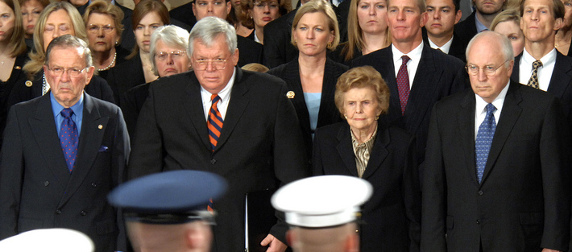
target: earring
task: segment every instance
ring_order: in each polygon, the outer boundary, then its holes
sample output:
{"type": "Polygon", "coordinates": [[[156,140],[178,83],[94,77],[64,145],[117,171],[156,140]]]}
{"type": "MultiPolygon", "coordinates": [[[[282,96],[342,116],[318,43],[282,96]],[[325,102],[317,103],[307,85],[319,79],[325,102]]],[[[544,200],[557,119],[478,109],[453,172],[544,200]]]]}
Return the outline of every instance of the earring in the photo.
{"type": "Polygon", "coordinates": [[[345,116],[344,114],[344,118],[347,120],[348,119],[346,114],[345,116]]]}

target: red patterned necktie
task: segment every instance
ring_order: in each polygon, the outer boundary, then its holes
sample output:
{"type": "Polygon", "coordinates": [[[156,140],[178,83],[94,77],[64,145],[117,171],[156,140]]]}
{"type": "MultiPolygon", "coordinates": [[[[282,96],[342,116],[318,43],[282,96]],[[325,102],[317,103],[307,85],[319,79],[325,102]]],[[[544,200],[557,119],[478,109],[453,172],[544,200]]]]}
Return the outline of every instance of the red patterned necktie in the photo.
{"type": "Polygon", "coordinates": [[[397,76],[397,83],[400,103],[401,107],[402,115],[404,115],[405,109],[408,101],[408,97],[410,92],[410,88],[409,79],[407,68],[407,63],[410,59],[408,56],[404,55],[400,58],[402,59],[402,64],[399,69],[397,76]]]}
{"type": "Polygon", "coordinates": [[[209,140],[211,144],[211,149],[213,153],[218,141],[220,136],[223,125],[223,120],[221,114],[218,109],[217,105],[221,98],[216,94],[211,95],[212,104],[208,114],[208,119],[207,124],[209,132],[209,140]]]}

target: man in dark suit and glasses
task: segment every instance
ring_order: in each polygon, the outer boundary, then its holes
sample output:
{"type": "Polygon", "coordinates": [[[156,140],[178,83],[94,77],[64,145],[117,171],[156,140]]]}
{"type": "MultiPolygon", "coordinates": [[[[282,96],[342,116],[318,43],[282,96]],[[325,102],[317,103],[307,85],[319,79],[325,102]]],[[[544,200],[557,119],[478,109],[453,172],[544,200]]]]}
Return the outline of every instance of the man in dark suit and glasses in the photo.
{"type": "Polygon", "coordinates": [[[422,34],[422,28],[428,20],[424,0],[388,0],[388,23],[391,34],[392,45],[388,47],[355,59],[352,63],[352,67],[367,65],[374,67],[382,76],[390,89],[390,106],[386,116],[380,119],[403,128],[416,137],[417,147],[417,156],[421,164],[424,155],[430,112],[434,103],[442,98],[465,88],[466,80],[462,61],[452,56],[446,55],[434,49],[423,43],[422,34]]]}
{"type": "Polygon", "coordinates": [[[78,230],[88,235],[95,243],[96,251],[106,252],[126,249],[122,224],[117,223],[116,210],[107,203],[106,195],[122,181],[129,152],[129,139],[121,111],[116,105],[89,96],[83,89],[93,76],[94,70],[91,54],[85,42],[71,35],[65,35],[52,40],[47,49],[44,70],[46,74],[46,82],[50,84],[51,89],[48,94],[13,106],[8,119],[0,162],[0,239],[33,229],[58,227],[78,230]]]}
{"type": "Polygon", "coordinates": [[[472,89],[444,99],[436,104],[432,114],[428,142],[423,190],[422,233],[422,251],[461,251],[465,252],[510,251],[566,251],[568,247],[570,221],[570,184],[571,152],[570,133],[558,99],[550,94],[509,80],[514,63],[511,42],[503,35],[489,31],[478,34],[470,43],[467,52],[467,67],[472,89]]]}
{"type": "MultiPolygon", "coordinates": [[[[229,183],[228,193],[219,200],[214,201],[212,206],[217,213],[218,224],[213,228],[214,234],[213,251],[243,251],[245,247],[245,194],[254,192],[277,189],[281,185],[308,175],[302,136],[294,108],[286,96],[287,91],[285,83],[281,80],[266,74],[244,71],[236,67],[239,56],[234,28],[225,20],[215,17],[204,17],[196,23],[190,34],[188,54],[194,71],[159,79],[150,86],[149,95],[139,115],[127,177],[134,178],[157,172],[184,169],[206,170],[223,176],[229,183]]],[[[284,251],[287,226],[282,221],[272,227],[263,245],[270,243],[269,251],[284,251]]],[[[256,206],[248,205],[250,211],[256,211],[256,206]]]]}

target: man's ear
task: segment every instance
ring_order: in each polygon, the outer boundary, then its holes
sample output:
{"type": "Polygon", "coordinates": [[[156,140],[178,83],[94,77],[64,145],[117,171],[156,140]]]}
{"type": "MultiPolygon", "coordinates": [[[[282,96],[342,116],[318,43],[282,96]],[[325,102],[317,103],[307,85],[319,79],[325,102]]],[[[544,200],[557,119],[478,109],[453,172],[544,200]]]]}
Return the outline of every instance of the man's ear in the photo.
{"type": "Polygon", "coordinates": [[[462,12],[461,10],[457,10],[457,11],[454,24],[457,24],[460,20],[462,17],[462,12]]]}

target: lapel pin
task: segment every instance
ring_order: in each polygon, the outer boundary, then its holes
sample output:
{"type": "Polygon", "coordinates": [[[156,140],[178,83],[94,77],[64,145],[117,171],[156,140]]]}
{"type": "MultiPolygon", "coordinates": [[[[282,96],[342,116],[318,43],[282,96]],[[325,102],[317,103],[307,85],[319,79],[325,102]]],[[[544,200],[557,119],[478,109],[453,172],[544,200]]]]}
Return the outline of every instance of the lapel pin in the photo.
{"type": "Polygon", "coordinates": [[[294,91],[288,91],[286,95],[288,97],[286,98],[292,99],[296,96],[295,95],[294,91]]]}
{"type": "Polygon", "coordinates": [[[103,127],[100,123],[100,125],[98,125],[98,129],[101,129],[99,130],[103,129],[103,127]]]}
{"type": "Polygon", "coordinates": [[[31,87],[32,85],[32,81],[28,80],[25,82],[25,84],[27,87],[31,87]]]}
{"type": "Polygon", "coordinates": [[[15,69],[20,70],[21,68],[21,66],[15,66],[15,69]]]}

